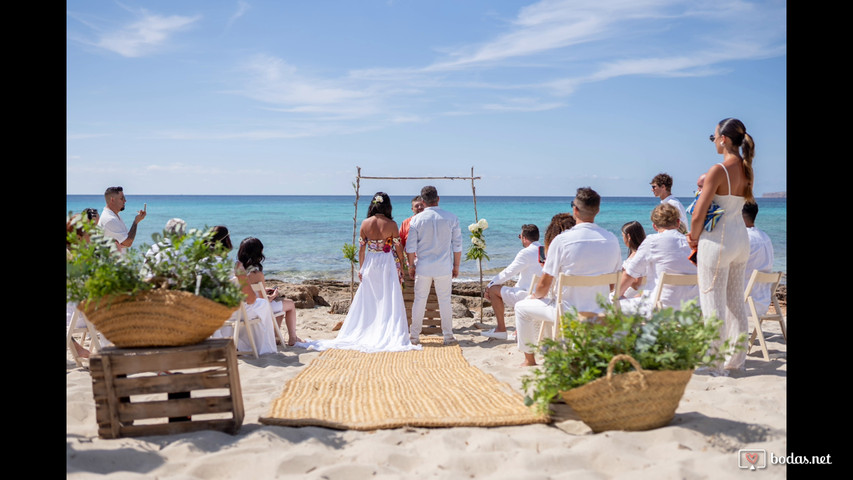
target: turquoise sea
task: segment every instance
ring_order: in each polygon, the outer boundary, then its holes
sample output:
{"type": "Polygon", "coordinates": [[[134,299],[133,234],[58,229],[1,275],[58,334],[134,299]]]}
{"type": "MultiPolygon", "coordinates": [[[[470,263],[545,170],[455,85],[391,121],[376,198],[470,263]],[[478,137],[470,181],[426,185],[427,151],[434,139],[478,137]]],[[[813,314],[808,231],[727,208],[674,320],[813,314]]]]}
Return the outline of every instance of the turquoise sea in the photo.
{"type": "MultiPolygon", "coordinates": [[[[139,225],[134,248],[152,244],[152,233],[161,232],[169,218],[183,218],[190,228],[203,228],[220,224],[228,227],[235,247],[230,256],[235,259],[239,242],[250,235],[263,241],[266,258],[264,271],[268,277],[290,282],[319,279],[350,281],[351,275],[350,263],[343,257],[342,248],[345,243],[353,243],[354,214],[356,230],[365,217],[372,192],[361,196],[355,212],[355,196],[241,196],[174,195],[134,195],[127,191],[127,206],[121,217],[129,226],[137,211],[147,203],[147,217],[139,225]]],[[[468,225],[484,217],[490,226],[484,232],[489,259],[482,264],[484,279],[492,276],[510,263],[521,246],[518,236],[522,224],[531,223],[538,225],[542,236],[554,213],[569,211],[572,197],[512,197],[476,196],[476,216],[473,196],[441,196],[439,206],[459,216],[463,237],[463,257],[459,280],[479,280],[478,262],[463,260],[469,245],[468,225]]],[[[640,221],[648,234],[653,232],[649,214],[660,201],[651,195],[647,197],[604,197],[595,222],[614,233],[621,240],[621,225],[632,220],[640,221]]],[[[759,213],[755,224],[771,237],[775,255],[774,270],[786,271],[786,198],[758,198],[759,213]]],[[[66,212],[78,213],[89,206],[100,211],[104,208],[104,195],[67,195],[66,212]]],[[[410,215],[410,196],[391,196],[395,219],[398,224],[410,215]]],[[[686,207],[693,198],[679,198],[686,207]]],[[[622,244],[623,258],[628,254],[622,244]]]]}

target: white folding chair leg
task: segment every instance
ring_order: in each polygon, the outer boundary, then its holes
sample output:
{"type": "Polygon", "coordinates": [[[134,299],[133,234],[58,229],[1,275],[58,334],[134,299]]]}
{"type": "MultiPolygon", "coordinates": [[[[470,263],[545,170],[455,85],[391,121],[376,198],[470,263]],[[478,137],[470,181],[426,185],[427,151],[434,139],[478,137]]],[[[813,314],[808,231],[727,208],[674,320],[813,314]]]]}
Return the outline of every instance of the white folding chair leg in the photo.
{"type": "Polygon", "coordinates": [[[553,322],[542,320],[539,333],[537,343],[541,343],[543,339],[548,338],[555,338],[553,330],[550,326],[553,322]]]}
{"type": "Polygon", "coordinates": [[[761,320],[757,320],[758,316],[752,316],[750,319],[751,326],[753,330],[749,338],[747,355],[749,354],[754,346],[755,339],[758,338],[759,344],[759,348],[761,349],[763,358],[766,362],[770,360],[765,338],[761,329],[761,320]]]}
{"type": "Polygon", "coordinates": [[[74,344],[74,334],[81,334],[79,345],[88,350],[90,355],[97,353],[101,347],[98,333],[94,326],[79,309],[75,309],[72,315],[71,322],[68,328],[66,343],[67,348],[71,353],[74,360],[78,367],[84,367],[85,365],[74,344]],[[85,327],[78,327],[77,325],[81,319],[85,322],[85,327]],[[88,349],[86,346],[86,341],[88,335],[89,341],[88,349]]]}
{"type": "MultiPolygon", "coordinates": [[[[282,323],[286,322],[286,313],[282,311],[278,315],[273,311],[271,302],[268,301],[269,312],[273,319],[273,325],[276,337],[282,346],[286,346],[286,342],[281,331],[281,327],[277,321],[278,317],[281,317],[282,323]]],[[[256,296],[260,298],[267,298],[266,288],[264,282],[258,282],[250,285],[256,296]]]]}
{"type": "MultiPolygon", "coordinates": [[[[84,365],[82,358],[79,355],[76,348],[73,344],[74,340],[73,336],[76,330],[76,326],[78,319],[78,311],[75,310],[72,315],[71,322],[68,328],[67,332],[66,345],[78,367],[83,367],[84,365]]],[[[87,330],[82,331],[81,344],[84,342],[87,335],[87,330]]]]}
{"type": "Polygon", "coordinates": [[[252,323],[249,319],[245,306],[245,301],[241,305],[241,312],[240,316],[234,325],[234,332],[232,336],[238,355],[245,355],[252,354],[256,359],[259,358],[257,347],[255,341],[253,332],[251,328],[252,323]],[[239,350],[238,342],[240,333],[240,329],[245,329],[252,350],[239,350]]]}

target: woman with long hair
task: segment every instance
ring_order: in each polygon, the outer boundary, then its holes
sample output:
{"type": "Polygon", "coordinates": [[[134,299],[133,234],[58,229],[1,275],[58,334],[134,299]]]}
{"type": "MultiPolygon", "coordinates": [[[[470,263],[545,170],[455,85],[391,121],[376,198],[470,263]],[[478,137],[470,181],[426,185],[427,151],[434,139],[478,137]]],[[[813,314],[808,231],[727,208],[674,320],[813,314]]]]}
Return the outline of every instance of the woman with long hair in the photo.
{"type": "Polygon", "coordinates": [[[754,142],[741,121],[734,118],[727,118],[719,122],[710,138],[714,145],[717,153],[723,156],[723,161],[713,165],[707,171],[702,190],[695,204],[688,237],[690,247],[697,250],[697,271],[700,293],[700,303],[705,319],[715,316],[723,320],[721,335],[717,349],[726,341],[730,343],[724,362],[712,369],[711,373],[717,375],[727,375],[730,370],[744,370],[746,349],[734,350],[737,345],[746,346],[744,338],[748,328],[744,299],[744,272],[750,250],[747,230],[741,214],[744,203],[754,201],[753,192],[754,180],[753,163],[755,148],[754,142]],[[706,215],[710,207],[717,211],[717,216],[706,215]]]}
{"type": "MultiPolygon", "coordinates": [[[[640,222],[635,220],[624,223],[621,229],[623,242],[628,250],[628,254],[626,259],[623,263],[623,273],[625,268],[625,264],[633,258],[646,236],[645,230],[640,222]]],[[[639,288],[645,275],[642,275],[629,284],[622,283],[626,287],[623,295],[627,298],[632,298],[643,294],[643,290],[639,288]]],[[[650,291],[654,286],[653,282],[654,278],[651,279],[653,283],[649,283],[647,277],[647,283],[646,292],[650,291]]]]}

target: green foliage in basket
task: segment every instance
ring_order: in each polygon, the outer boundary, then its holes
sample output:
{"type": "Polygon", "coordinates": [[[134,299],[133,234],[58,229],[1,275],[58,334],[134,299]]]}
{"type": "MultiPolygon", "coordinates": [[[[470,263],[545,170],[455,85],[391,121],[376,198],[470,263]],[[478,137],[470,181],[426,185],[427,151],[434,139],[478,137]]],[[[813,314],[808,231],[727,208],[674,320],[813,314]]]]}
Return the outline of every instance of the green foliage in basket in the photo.
{"type": "Polygon", "coordinates": [[[233,263],[226,259],[227,250],[219,244],[212,245],[213,229],[191,229],[185,236],[153,234],[152,239],[160,248],[159,255],[155,258],[145,256],[151,245],[144,244],[127,248],[123,254],[118,251],[115,241],[103,235],[98,227],[84,219],[76,218],[71,220],[75,228],[67,234],[68,248],[66,267],[66,296],[68,302],[98,301],[112,295],[128,294],[133,295],[143,291],[158,288],[187,291],[229,307],[235,307],[246,297],[239,285],[231,280],[233,273],[233,263]],[[89,235],[88,242],[74,231],[78,227],[89,235]]]}
{"type": "MultiPolygon", "coordinates": [[[[627,354],[636,359],[644,370],[690,370],[703,366],[710,366],[722,360],[725,352],[743,348],[743,340],[732,346],[727,341],[717,348],[713,348],[720,335],[721,321],[715,317],[705,320],[696,301],[684,302],[680,311],[669,307],[656,312],[650,320],[638,314],[625,314],[599,298],[599,303],[605,309],[603,321],[587,321],[574,311],[563,314],[562,339],[545,339],[537,346],[544,358],[542,365],[521,379],[524,392],[532,391],[524,398],[527,405],[535,405],[540,412],[547,411],[549,404],[560,392],[579,387],[605,376],[609,362],[617,354],[627,354]]],[[[614,374],[629,372],[632,368],[628,362],[620,362],[614,370],[614,374]]]]}

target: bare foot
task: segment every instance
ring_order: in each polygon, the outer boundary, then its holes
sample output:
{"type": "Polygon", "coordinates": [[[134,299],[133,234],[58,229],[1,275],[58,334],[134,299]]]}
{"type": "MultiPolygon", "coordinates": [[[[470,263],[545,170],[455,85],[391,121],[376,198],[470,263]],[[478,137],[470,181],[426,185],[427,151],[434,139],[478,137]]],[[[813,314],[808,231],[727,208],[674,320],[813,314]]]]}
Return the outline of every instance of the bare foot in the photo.
{"type": "Polygon", "coordinates": [[[343,324],[343,321],[339,321],[332,329],[332,331],[336,331],[340,330],[343,324]]]}
{"type": "Polygon", "coordinates": [[[294,346],[295,344],[296,343],[300,343],[304,341],[298,337],[297,336],[295,341],[291,341],[291,339],[289,336],[287,345],[290,346],[294,346]]]}
{"type": "Polygon", "coordinates": [[[525,360],[524,362],[519,365],[520,367],[537,366],[537,364],[534,360],[534,362],[529,362],[525,360]]]}

